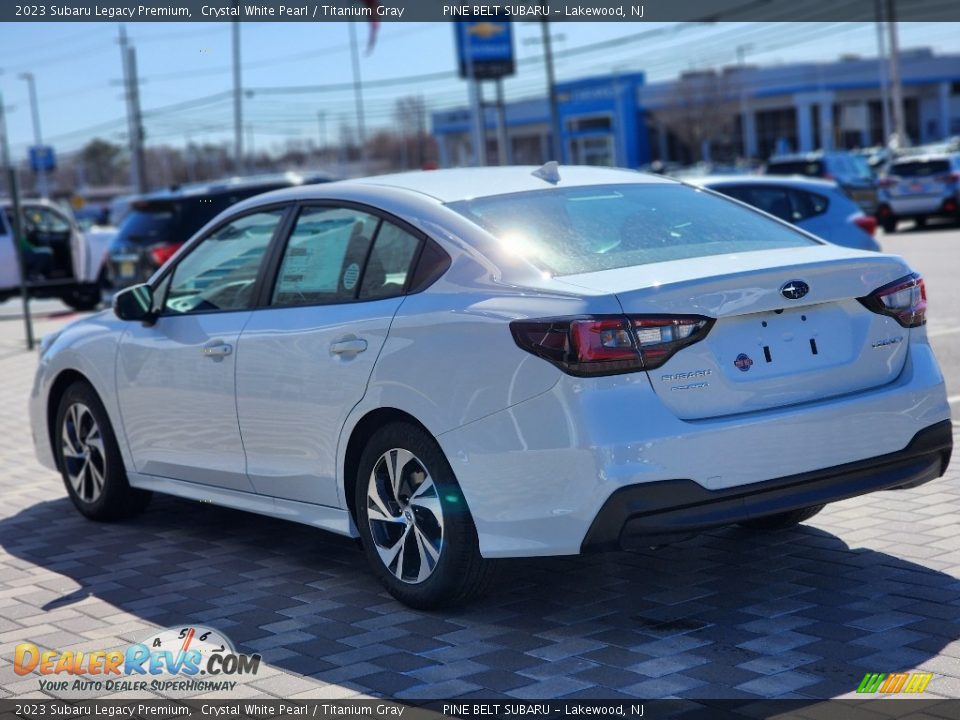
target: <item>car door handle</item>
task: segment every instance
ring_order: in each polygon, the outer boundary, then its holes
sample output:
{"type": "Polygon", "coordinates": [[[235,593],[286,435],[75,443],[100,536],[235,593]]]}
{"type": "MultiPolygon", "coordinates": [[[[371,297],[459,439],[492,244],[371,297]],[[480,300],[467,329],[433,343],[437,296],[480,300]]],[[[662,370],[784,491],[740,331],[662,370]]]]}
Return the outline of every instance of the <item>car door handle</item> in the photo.
{"type": "Polygon", "coordinates": [[[351,338],[349,339],[343,339],[333,342],[330,347],[331,354],[338,355],[353,355],[361,353],[367,349],[367,341],[360,338],[351,338]]]}
{"type": "Polygon", "coordinates": [[[215,358],[222,358],[231,354],[233,349],[231,345],[218,340],[204,345],[201,349],[201,353],[205,356],[215,358]]]}

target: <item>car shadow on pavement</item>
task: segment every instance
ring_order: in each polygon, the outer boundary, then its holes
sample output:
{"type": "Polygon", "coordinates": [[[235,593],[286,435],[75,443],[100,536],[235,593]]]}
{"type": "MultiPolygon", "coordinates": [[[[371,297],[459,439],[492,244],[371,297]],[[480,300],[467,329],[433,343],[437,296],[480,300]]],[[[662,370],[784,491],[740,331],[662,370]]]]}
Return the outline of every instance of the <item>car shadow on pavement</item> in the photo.
{"type": "Polygon", "coordinates": [[[486,596],[454,611],[418,612],[396,602],[375,582],[356,543],[309,527],[159,495],[143,515],[124,523],[104,525],[82,519],[66,498],[36,504],[0,521],[0,544],[7,556],[2,565],[7,586],[19,586],[20,616],[43,616],[47,634],[30,632],[34,619],[15,642],[100,647],[99,637],[141,642],[153,627],[209,626],[222,631],[244,652],[258,652],[270,666],[294,675],[291,694],[333,683],[343,689],[400,698],[505,697],[688,698],[692,699],[780,697],[827,698],[854,692],[866,672],[891,672],[923,667],[935,672],[929,691],[948,696],[959,693],[938,687],[938,663],[958,660],[937,655],[960,637],[960,581],[950,575],[868,548],[849,548],[841,538],[811,526],[764,535],[733,528],[709,532],[680,544],[646,552],[502,561],[500,579],[486,596]]]}

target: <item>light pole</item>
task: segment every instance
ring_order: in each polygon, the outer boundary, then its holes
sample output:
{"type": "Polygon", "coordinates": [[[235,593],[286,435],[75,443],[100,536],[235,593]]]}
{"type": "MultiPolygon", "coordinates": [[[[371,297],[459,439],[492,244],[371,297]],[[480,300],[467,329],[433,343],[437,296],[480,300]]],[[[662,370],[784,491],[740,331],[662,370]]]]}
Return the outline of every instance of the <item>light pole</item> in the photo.
{"type": "MultiPolygon", "coordinates": [[[[27,82],[30,102],[35,146],[39,149],[42,145],[42,134],[41,130],[35,78],[32,72],[22,72],[19,77],[27,82]]],[[[37,169],[37,188],[38,192],[42,198],[47,198],[49,194],[49,189],[47,173],[46,169],[37,169]]]]}

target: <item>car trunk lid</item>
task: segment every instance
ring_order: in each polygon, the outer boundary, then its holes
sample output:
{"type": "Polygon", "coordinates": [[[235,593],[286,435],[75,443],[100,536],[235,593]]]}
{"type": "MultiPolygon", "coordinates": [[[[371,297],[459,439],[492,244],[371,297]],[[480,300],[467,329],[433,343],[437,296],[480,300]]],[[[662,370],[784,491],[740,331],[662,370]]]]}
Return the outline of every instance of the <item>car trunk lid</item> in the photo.
{"type": "Polygon", "coordinates": [[[701,315],[717,320],[705,339],[679,351],[662,366],[647,372],[654,389],[663,402],[681,418],[693,420],[780,407],[864,390],[891,382],[900,374],[906,355],[908,332],[892,318],[871,312],[856,299],[911,272],[898,257],[823,247],[808,247],[699,258],[557,278],[561,282],[597,292],[613,292],[628,315],[701,315]]]}

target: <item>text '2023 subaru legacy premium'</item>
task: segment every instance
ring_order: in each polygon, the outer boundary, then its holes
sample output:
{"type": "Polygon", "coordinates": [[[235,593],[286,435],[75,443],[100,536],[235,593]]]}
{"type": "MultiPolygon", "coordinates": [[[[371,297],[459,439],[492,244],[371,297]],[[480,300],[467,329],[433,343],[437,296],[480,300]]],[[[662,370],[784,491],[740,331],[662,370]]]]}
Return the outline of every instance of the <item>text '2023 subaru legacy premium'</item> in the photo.
{"type": "Polygon", "coordinates": [[[74,505],[87,517],[105,520],[133,514],[157,491],[302,522],[360,539],[374,571],[397,598],[420,608],[463,600],[485,584],[493,558],[573,554],[651,544],[716,525],[739,523],[758,528],[786,527],[809,518],[826,503],[877,490],[915,486],[943,475],[953,446],[944,382],[926,337],[924,281],[898,257],[837,247],[708,190],[634,172],[548,165],[543,168],[488,168],[415,173],[285,189],[244,201],[209,223],[147,282],[116,295],[114,309],[76,322],[45,341],[30,405],[39,459],[61,472],[74,505]]]}

